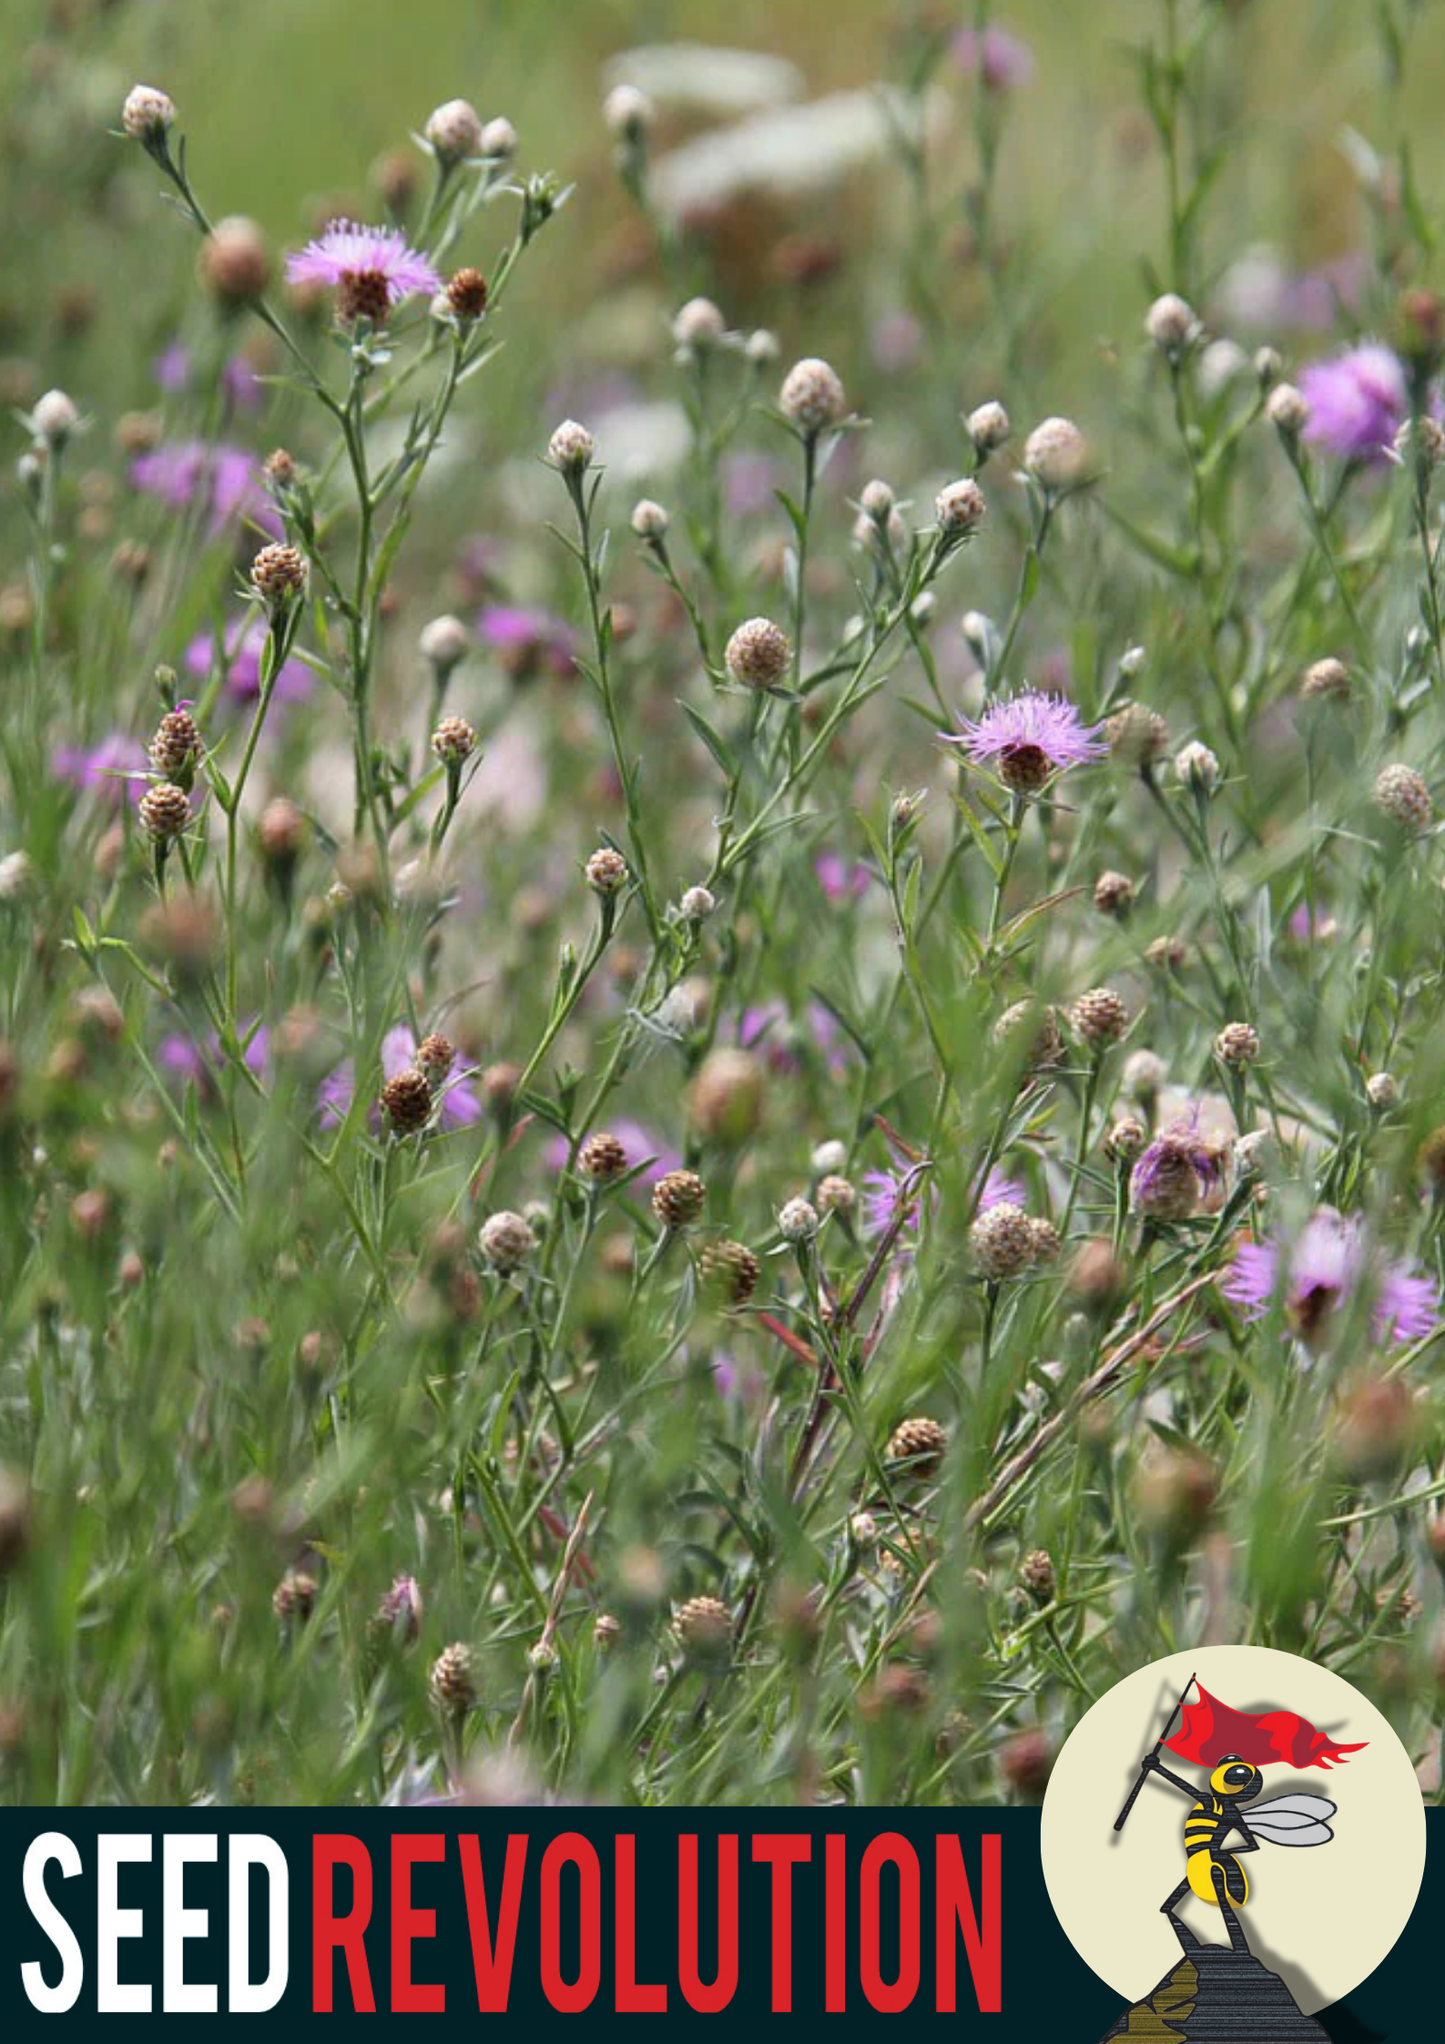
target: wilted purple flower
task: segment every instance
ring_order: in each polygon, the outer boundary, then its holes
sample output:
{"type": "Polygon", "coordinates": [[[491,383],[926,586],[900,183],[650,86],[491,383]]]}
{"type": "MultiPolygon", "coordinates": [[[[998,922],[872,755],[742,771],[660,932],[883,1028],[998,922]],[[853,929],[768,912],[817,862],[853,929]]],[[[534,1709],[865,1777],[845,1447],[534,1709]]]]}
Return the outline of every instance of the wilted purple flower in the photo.
{"type": "MultiPolygon", "coordinates": [[[[355,1095],[354,1061],[346,1058],[323,1079],[317,1091],[317,1108],[323,1127],[335,1127],[345,1120],[355,1095]]],[[[445,1079],[440,1094],[440,1122],[444,1128],[458,1128],[477,1123],[483,1116],[483,1106],[472,1088],[463,1082],[445,1079]]],[[[387,1032],[381,1047],[382,1082],[387,1082],[413,1066],[419,1041],[408,1026],[400,1025],[387,1032]]]]}
{"type": "Polygon", "coordinates": [[[278,538],[284,531],[277,513],[262,489],[257,463],[248,452],[228,444],[191,440],[167,443],[134,459],[129,472],[133,486],[179,511],[198,504],[208,511],[210,532],[213,537],[238,515],[278,538]]]}
{"type": "Polygon", "coordinates": [[[546,610],[520,606],[494,605],[483,608],[476,621],[479,641],[494,652],[509,675],[519,681],[530,679],[545,671],[564,679],[573,673],[576,635],[565,621],[546,610]]]}
{"type": "Polygon", "coordinates": [[[1035,792],[1055,773],[1104,757],[1107,749],[1101,726],[1085,724],[1076,707],[1064,697],[1029,689],[1007,700],[991,704],[977,721],[965,720],[962,734],[939,733],[944,742],[963,746],[975,764],[994,765],[1005,784],[1018,793],[1035,792]]]}
{"type": "MultiPolygon", "coordinates": [[[[249,610],[228,622],[221,644],[213,633],[204,632],[191,639],[184,656],[185,670],[200,683],[208,679],[214,666],[226,665],[226,694],[238,702],[251,702],[259,695],[261,654],[268,633],[265,621],[255,610],[249,610]]],[[[311,690],[312,670],[300,659],[290,658],[283,663],[276,677],[272,700],[279,704],[299,700],[311,690]]]]}
{"type": "Polygon", "coordinates": [[[1253,1320],[1267,1313],[1283,1277],[1285,1310],[1293,1330],[1307,1346],[1321,1346],[1332,1314],[1364,1283],[1373,1289],[1372,1325],[1376,1339],[1402,1345],[1427,1335],[1438,1323],[1440,1300],[1437,1284],[1408,1260],[1391,1258],[1367,1237],[1362,1219],[1322,1207],[1313,1214],[1292,1246],[1277,1238],[1241,1246],[1221,1290],[1253,1320]]]}
{"type": "MultiPolygon", "coordinates": [[[[649,1160],[633,1182],[648,1190],[670,1171],[681,1168],[683,1160],[681,1154],[668,1146],[638,1122],[624,1118],[609,1121],[606,1126],[621,1142],[628,1159],[628,1169],[633,1170],[645,1160],[649,1160]]],[[[544,1154],[548,1167],[559,1171],[565,1169],[570,1152],[569,1141],[559,1133],[548,1140],[544,1154]]]]}
{"type": "Polygon", "coordinates": [[[1197,1108],[1191,1115],[1166,1127],[1141,1151],[1130,1177],[1130,1200],[1136,1211],[1153,1220],[1172,1221],[1188,1218],[1223,1180],[1222,1153],[1201,1134],[1197,1108]]]}
{"type": "Polygon", "coordinates": [[[835,903],[857,899],[867,892],[874,876],[864,863],[846,860],[837,852],[824,852],[814,860],[814,872],[828,900],[835,903]]]}
{"type": "Polygon", "coordinates": [[[83,791],[94,792],[115,806],[119,806],[129,792],[132,803],[138,803],[145,791],[146,783],[143,778],[127,780],[126,775],[144,776],[149,764],[143,744],[130,734],[115,732],[92,747],[61,746],[51,753],[51,767],[57,778],[83,791]]]}
{"type": "Polygon", "coordinates": [[[1026,86],[1032,79],[1035,66],[1033,54],[1029,46],[1000,26],[990,22],[981,33],[973,27],[961,28],[954,37],[951,46],[953,59],[958,68],[968,74],[981,74],[983,82],[989,89],[1002,92],[1026,86]]]}
{"type": "Polygon", "coordinates": [[[421,293],[431,296],[441,289],[441,278],[424,256],[411,249],[400,229],[373,228],[342,220],[333,223],[304,249],[287,257],[286,272],[289,282],[336,287],[339,312],[348,318],[363,314],[378,321],[410,295],[421,293]]]}
{"type": "Polygon", "coordinates": [[[1405,368],[1392,350],[1379,343],[1365,343],[1305,369],[1298,380],[1300,389],[1311,410],[1304,432],[1305,439],[1344,459],[1383,461],[1410,409],[1405,368]]]}

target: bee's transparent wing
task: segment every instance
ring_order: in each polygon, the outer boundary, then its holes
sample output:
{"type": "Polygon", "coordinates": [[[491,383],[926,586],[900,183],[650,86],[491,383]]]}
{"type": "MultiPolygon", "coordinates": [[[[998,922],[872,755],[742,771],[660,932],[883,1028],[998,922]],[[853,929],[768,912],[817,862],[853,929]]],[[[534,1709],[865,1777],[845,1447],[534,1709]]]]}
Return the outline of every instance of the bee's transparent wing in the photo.
{"type": "Polygon", "coordinates": [[[1287,1795],[1249,1808],[1242,1813],[1251,1833],[1262,1841],[1285,1846],[1312,1846],[1329,1842],[1334,1838],[1327,1820],[1335,1814],[1337,1806],[1324,1797],[1300,1793],[1287,1795]]]}

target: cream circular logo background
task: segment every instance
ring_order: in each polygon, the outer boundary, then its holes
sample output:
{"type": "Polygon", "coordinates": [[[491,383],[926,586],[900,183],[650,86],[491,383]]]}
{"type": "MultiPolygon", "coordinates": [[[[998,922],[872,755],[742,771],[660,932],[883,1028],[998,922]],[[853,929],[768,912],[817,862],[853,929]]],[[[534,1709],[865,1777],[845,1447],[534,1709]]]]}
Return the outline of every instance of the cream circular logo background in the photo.
{"type": "MultiPolygon", "coordinates": [[[[1344,1679],[1288,1653],[1241,1645],[1184,1651],[1127,1676],[1088,1711],[1062,1749],[1051,1776],[1042,1812],[1042,1866],[1053,1906],[1067,1937],[1092,1969],[1130,2003],[1149,1993],[1180,1957],[1180,1944],[1160,1906],[1185,1876],[1184,1825],[1190,1806],[1180,1791],[1149,1775],[1120,1833],[1112,1827],[1190,1675],[1235,1712],[1293,1711],[1340,1744],[1368,1743],[1329,1768],[1267,1764],[1259,1801],[1297,1792],[1326,1797],[1337,1805],[1330,1843],[1290,1848],[1267,1842],[1241,1858],[1250,1894],[1238,1917],[1255,1955],[1284,1979],[1307,2016],[1337,2001],[1364,1980],[1389,1952],[1410,1916],[1421,1883],[1425,1853],[1424,1803],[1408,1755],[1383,1716],[1344,1679]]],[[[1176,1911],[1201,1942],[1225,1944],[1228,1936],[1221,1911],[1188,1894],[1176,1911]]],[[[1209,1769],[1164,1749],[1158,1757],[1177,1776],[1206,1787],[1209,1769]]]]}

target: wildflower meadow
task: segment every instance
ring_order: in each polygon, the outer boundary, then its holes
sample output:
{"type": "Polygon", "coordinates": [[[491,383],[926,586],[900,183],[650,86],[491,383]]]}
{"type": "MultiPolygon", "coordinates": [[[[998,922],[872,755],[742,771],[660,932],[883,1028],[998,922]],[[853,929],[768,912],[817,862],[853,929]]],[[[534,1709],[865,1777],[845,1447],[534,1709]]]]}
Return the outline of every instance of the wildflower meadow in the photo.
{"type": "Polygon", "coordinates": [[[8,440],[0,540],[0,1795],[26,1803],[1036,1803],[1067,1731],[1121,1674],[1196,1642],[1277,1645],[1342,1672],[1388,1715],[1436,1800],[1445,1694],[1445,674],[1441,11],[1427,0],[1125,0],[1092,8],[919,4],[810,7],[498,8],[330,9],[325,39],[261,6],[243,52],[218,9],[52,0],[7,20],[0,363],[8,440]]]}

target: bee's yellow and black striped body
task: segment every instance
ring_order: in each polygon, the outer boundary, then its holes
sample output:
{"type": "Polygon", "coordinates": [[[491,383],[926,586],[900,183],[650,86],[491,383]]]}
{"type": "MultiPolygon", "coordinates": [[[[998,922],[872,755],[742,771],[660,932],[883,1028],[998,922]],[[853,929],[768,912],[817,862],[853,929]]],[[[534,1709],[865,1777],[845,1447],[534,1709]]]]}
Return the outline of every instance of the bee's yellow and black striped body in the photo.
{"type": "Polygon", "coordinates": [[[1214,1885],[1213,1870],[1217,1867],[1223,1871],[1227,1896],[1235,1908],[1243,1908],[1248,1896],[1248,1880],[1236,1856],[1219,1849],[1234,1823],[1221,1795],[1209,1791],[1195,1804],[1185,1821],[1184,1835],[1189,1885],[1193,1892],[1209,1905],[1220,1906],[1214,1885]]]}

